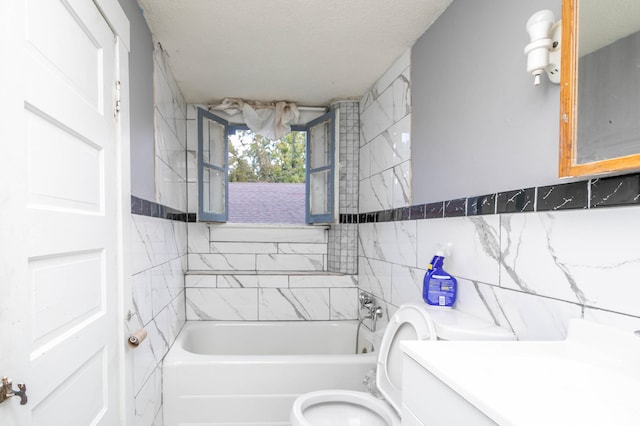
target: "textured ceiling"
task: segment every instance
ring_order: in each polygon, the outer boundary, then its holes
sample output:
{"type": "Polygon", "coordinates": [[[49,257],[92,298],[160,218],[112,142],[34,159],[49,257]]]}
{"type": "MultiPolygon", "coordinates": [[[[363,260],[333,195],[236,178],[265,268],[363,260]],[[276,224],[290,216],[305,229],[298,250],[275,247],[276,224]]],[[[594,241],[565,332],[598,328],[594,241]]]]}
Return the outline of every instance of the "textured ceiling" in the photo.
{"type": "Polygon", "coordinates": [[[160,42],[169,57],[169,62],[183,95],[189,103],[215,103],[226,97],[265,101],[286,100],[309,106],[324,106],[337,99],[359,98],[384,72],[440,15],[453,0],[143,0],[138,0],[156,42],[160,42]]]}

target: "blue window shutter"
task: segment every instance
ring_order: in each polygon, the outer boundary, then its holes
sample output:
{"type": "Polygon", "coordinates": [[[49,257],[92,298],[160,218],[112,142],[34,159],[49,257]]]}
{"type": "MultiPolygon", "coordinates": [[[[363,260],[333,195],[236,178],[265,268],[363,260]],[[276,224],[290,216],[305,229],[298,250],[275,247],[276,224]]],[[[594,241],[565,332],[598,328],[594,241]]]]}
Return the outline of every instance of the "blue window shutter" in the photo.
{"type": "Polygon", "coordinates": [[[306,223],[335,223],[335,204],[336,152],[336,112],[333,110],[315,119],[307,124],[306,165],[306,223]]]}
{"type": "Polygon", "coordinates": [[[200,221],[226,222],[228,218],[228,137],[229,122],[201,108],[198,108],[197,124],[198,129],[198,216],[200,221]]]}

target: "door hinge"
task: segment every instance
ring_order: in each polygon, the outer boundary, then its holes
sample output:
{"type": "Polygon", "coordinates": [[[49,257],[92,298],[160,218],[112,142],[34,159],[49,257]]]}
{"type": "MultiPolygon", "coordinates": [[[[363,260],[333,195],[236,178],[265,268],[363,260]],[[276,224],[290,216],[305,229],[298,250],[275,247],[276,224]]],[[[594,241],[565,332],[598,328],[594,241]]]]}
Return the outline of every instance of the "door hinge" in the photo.
{"type": "Polygon", "coordinates": [[[114,115],[116,115],[120,112],[121,106],[121,83],[118,79],[115,84],[115,98],[114,115]]]}

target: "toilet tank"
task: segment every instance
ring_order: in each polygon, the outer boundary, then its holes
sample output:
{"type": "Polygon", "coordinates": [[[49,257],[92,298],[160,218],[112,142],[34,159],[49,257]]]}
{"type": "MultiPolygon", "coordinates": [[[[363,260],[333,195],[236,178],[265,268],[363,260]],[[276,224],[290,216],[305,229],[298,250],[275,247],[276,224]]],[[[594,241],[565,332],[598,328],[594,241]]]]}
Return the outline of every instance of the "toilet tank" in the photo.
{"type": "Polygon", "coordinates": [[[438,340],[518,340],[513,332],[479,318],[452,308],[425,306],[433,320],[436,329],[438,340]]]}

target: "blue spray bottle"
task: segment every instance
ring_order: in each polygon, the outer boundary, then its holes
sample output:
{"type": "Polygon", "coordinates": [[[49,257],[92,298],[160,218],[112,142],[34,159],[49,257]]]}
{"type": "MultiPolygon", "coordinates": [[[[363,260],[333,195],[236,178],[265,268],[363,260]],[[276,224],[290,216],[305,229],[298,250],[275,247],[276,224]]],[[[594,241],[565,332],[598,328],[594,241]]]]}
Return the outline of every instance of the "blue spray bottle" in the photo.
{"type": "Polygon", "coordinates": [[[443,269],[444,259],[444,254],[439,250],[429,264],[428,269],[423,282],[423,300],[430,305],[450,307],[455,303],[457,290],[457,280],[443,269]]]}

